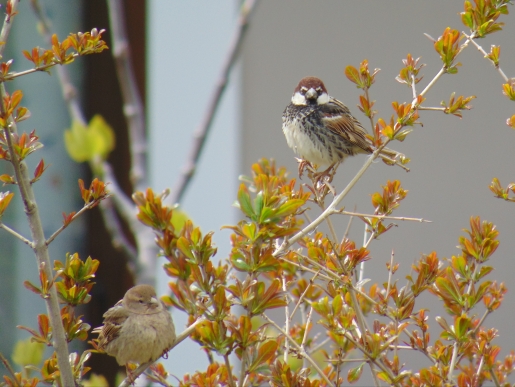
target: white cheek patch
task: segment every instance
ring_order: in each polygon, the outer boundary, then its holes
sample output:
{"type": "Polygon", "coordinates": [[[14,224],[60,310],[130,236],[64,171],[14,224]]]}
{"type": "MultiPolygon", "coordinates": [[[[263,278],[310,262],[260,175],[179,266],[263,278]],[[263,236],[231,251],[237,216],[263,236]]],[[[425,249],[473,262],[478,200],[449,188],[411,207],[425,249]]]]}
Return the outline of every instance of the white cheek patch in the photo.
{"type": "Polygon", "coordinates": [[[328,103],[329,102],[329,98],[328,94],[324,92],[317,98],[317,102],[319,105],[328,103]]]}
{"type": "Polygon", "coordinates": [[[295,105],[306,105],[306,100],[305,96],[300,93],[301,92],[296,92],[292,97],[291,102],[295,105]]]}

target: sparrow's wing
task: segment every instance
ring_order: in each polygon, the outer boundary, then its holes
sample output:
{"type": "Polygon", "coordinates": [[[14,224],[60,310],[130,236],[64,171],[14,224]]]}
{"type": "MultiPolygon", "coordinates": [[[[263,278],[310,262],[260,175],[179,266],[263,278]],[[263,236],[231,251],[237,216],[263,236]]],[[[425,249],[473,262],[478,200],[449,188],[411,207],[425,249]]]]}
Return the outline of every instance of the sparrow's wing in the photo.
{"type": "Polygon", "coordinates": [[[349,144],[360,148],[368,153],[372,153],[373,151],[370,140],[367,139],[366,135],[366,131],[358,120],[353,116],[345,105],[336,99],[330,98],[329,102],[319,105],[319,110],[321,114],[323,122],[328,129],[346,140],[349,144]]]}
{"type": "Polygon", "coordinates": [[[106,346],[118,336],[123,323],[125,322],[130,315],[130,312],[123,306],[122,299],[116,305],[104,313],[104,325],[95,329],[91,332],[99,334],[98,339],[98,349],[105,349],[106,346]]]}

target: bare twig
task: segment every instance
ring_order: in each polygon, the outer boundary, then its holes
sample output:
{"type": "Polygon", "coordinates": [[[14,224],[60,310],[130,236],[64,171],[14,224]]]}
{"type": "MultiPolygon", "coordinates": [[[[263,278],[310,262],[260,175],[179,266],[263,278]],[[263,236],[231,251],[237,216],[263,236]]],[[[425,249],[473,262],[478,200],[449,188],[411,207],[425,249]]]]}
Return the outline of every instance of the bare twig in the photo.
{"type": "Polygon", "coordinates": [[[0,360],[3,364],[11,376],[15,387],[21,387],[17,380],[16,375],[14,371],[6,357],[0,352],[0,360]]]}
{"type": "Polygon", "coordinates": [[[385,215],[367,214],[360,213],[354,212],[350,212],[342,210],[335,210],[331,213],[334,214],[338,214],[354,216],[362,217],[366,217],[382,219],[388,219],[404,221],[411,221],[420,222],[431,223],[432,221],[421,218],[403,217],[389,216],[385,215]]]}
{"type": "Polygon", "coordinates": [[[490,372],[490,376],[491,374],[492,380],[493,380],[496,387],[500,387],[501,386],[496,374],[495,373],[495,369],[491,369],[490,372]]]}
{"type": "MultiPolygon", "coordinates": [[[[206,320],[204,318],[200,318],[191,325],[185,329],[182,333],[177,336],[175,341],[169,350],[171,350],[175,347],[181,342],[185,340],[196,328],[199,324],[206,320]]],[[[144,372],[149,366],[153,364],[151,361],[147,363],[141,364],[138,368],[131,373],[133,378],[135,379],[144,372]]],[[[118,387],[127,387],[131,384],[128,377],[118,387]]]]}
{"type": "MultiPolygon", "coordinates": [[[[289,301],[290,301],[288,296],[286,284],[286,279],[284,275],[283,275],[281,279],[282,281],[282,289],[285,295],[285,298],[286,304],[284,308],[285,310],[285,326],[286,332],[289,332],[290,328],[290,322],[289,305],[289,301]]],[[[285,343],[285,348],[283,361],[287,363],[287,358],[289,351],[289,343],[287,340],[285,343]]]]}
{"type": "Polygon", "coordinates": [[[26,244],[30,247],[33,248],[33,243],[29,240],[20,234],[3,223],[0,222],[0,228],[2,228],[9,233],[26,244]]]}
{"type": "Polygon", "coordinates": [[[301,344],[301,346],[305,352],[305,344],[307,340],[309,329],[309,324],[311,323],[311,319],[313,310],[313,307],[311,306],[306,319],[304,335],[301,344]]]}
{"type": "Polygon", "coordinates": [[[109,197],[101,202],[100,205],[102,210],[100,212],[104,221],[105,226],[112,238],[112,243],[115,248],[120,249],[127,255],[130,264],[132,273],[136,276],[137,270],[136,266],[137,264],[138,254],[137,249],[132,246],[132,244],[126,236],[119,218],[116,213],[113,197],[109,197]]]}
{"type": "Polygon", "coordinates": [[[420,106],[419,105],[418,110],[436,111],[445,111],[446,108],[440,107],[426,107],[420,106]]]}
{"type": "MultiPolygon", "coordinates": [[[[350,230],[354,217],[355,216],[351,215],[348,222],[347,227],[342,238],[341,243],[342,245],[344,242],[347,238],[350,231],[350,230]]],[[[354,208],[354,214],[356,211],[356,205],[354,208]]]]}
{"type": "Polygon", "coordinates": [[[226,367],[228,374],[229,382],[229,386],[234,387],[236,386],[233,378],[230,361],[229,360],[229,356],[227,353],[223,356],[226,367]]]}
{"type": "Polygon", "coordinates": [[[332,203],[328,206],[326,210],[307,226],[289,239],[284,241],[281,245],[273,254],[276,257],[280,255],[288,249],[292,245],[302,238],[307,234],[312,231],[329,216],[343,199],[347,195],[357,182],[370,166],[379,153],[382,147],[380,147],[371,155],[370,155],[365,163],[362,167],[341,193],[333,199],[332,203]]]}
{"type": "Polygon", "coordinates": [[[232,38],[227,55],[214,91],[212,95],[205,115],[200,124],[195,131],[193,135],[194,140],[187,159],[186,163],[182,169],[181,174],[175,185],[170,198],[173,204],[180,202],[193,176],[208,134],[213,122],[214,117],[222,98],[224,92],[228,84],[230,73],[238,57],[238,54],[249,23],[249,19],[258,1],[256,0],[245,0],[240,9],[238,24],[232,38]]]}
{"type": "Polygon", "coordinates": [[[394,252],[393,249],[391,254],[390,261],[388,280],[386,294],[386,300],[388,299],[390,290],[393,272],[393,266],[394,260],[393,262],[394,256],[394,252]]]}
{"type": "MultiPolygon", "coordinates": [[[[369,362],[371,362],[381,369],[391,380],[395,379],[388,368],[386,367],[375,358],[370,355],[363,346],[350,335],[349,332],[344,332],[344,336],[358,348],[369,360],[369,362]]],[[[399,384],[400,383],[396,383],[392,385],[398,386],[399,384]]]]}
{"type": "Polygon", "coordinates": [[[57,230],[46,240],[46,244],[47,246],[66,228],[75,220],[85,212],[90,209],[97,205],[98,203],[97,201],[93,201],[84,206],[76,213],[74,215],[68,223],[64,224],[57,230]]]}
{"type": "Polygon", "coordinates": [[[131,170],[130,175],[134,190],[139,191],[143,191],[148,185],[146,177],[147,165],[146,159],[147,145],[145,133],[145,124],[143,106],[141,98],[137,88],[136,79],[130,58],[130,50],[124,20],[124,10],[123,2],[119,0],[108,0],[109,15],[112,37],[112,46],[118,78],[124,103],[124,112],[127,122],[130,146],[131,164],[131,170]]]}
{"type": "Polygon", "coordinates": [[[458,342],[455,342],[453,346],[453,350],[451,360],[450,366],[449,367],[447,379],[451,384],[452,386],[453,380],[453,376],[454,370],[456,366],[459,348],[459,346],[458,342]]]}
{"type": "Polygon", "coordinates": [[[330,381],[317,364],[305,350],[296,341],[292,339],[290,335],[285,332],[278,324],[263,313],[262,316],[281,333],[284,335],[285,339],[291,342],[291,343],[296,349],[301,356],[309,362],[318,373],[321,378],[325,381],[328,386],[334,387],[334,384],[330,381]]]}
{"type": "MultiPolygon", "coordinates": [[[[470,42],[482,53],[486,59],[488,54],[487,54],[485,50],[478,44],[477,43],[472,35],[468,36],[466,33],[462,32],[462,33],[467,39],[470,42]]],[[[492,60],[488,58],[504,80],[505,82],[509,82],[509,79],[500,67],[500,66],[495,64],[492,60]]]]}
{"type": "Polygon", "coordinates": [[[300,297],[291,314],[288,318],[293,319],[293,317],[299,306],[301,305],[302,301],[309,290],[313,285],[314,281],[319,274],[320,273],[320,269],[319,271],[315,273],[313,277],[310,279],[309,283],[304,291],[300,297]]]}

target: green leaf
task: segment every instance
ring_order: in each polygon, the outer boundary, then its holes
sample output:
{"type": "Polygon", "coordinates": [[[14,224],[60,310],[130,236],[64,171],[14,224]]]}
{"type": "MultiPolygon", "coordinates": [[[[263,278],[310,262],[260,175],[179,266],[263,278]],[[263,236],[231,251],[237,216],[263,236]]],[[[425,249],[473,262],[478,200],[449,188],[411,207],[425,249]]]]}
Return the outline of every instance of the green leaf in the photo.
{"type": "Polygon", "coordinates": [[[360,365],[354,368],[349,369],[347,376],[347,379],[349,383],[353,383],[359,380],[360,377],[362,373],[364,364],[367,364],[365,363],[361,363],[360,365]]]}
{"type": "Polygon", "coordinates": [[[354,67],[350,65],[345,68],[345,74],[350,81],[354,83],[359,87],[362,87],[363,85],[360,78],[358,70],[354,67]]]}
{"type": "MultiPolygon", "coordinates": [[[[108,381],[107,380],[103,375],[99,375],[92,373],[89,379],[87,380],[82,380],[81,383],[83,387],[109,387],[108,381]]],[[[119,384],[121,383],[117,383],[117,385],[119,384]]]]}
{"type": "Polygon", "coordinates": [[[74,161],[79,162],[91,161],[97,157],[105,159],[114,148],[115,144],[115,137],[112,129],[100,115],[95,115],[86,128],[81,122],[74,120],[70,129],[64,132],[64,140],[66,149],[69,155],[74,161]]]}
{"type": "Polygon", "coordinates": [[[253,208],[251,203],[250,196],[246,187],[243,183],[242,183],[238,192],[238,200],[240,207],[240,208],[248,217],[252,218],[255,216],[253,208]]]}
{"type": "Polygon", "coordinates": [[[276,352],[278,347],[278,343],[274,340],[269,340],[261,345],[258,350],[258,354],[253,363],[249,367],[248,372],[255,372],[256,369],[274,356],[276,352]]]}
{"type": "Polygon", "coordinates": [[[115,146],[115,137],[114,132],[110,125],[104,120],[102,116],[97,114],[93,117],[89,123],[88,128],[90,131],[91,141],[93,148],[93,152],[94,156],[99,156],[103,159],[106,159],[115,146]]]}
{"type": "Polygon", "coordinates": [[[82,162],[90,160],[92,156],[92,147],[88,133],[87,128],[78,121],[74,120],[70,129],[64,132],[64,139],[65,147],[69,155],[74,161],[78,162],[82,162]]]}
{"type": "Polygon", "coordinates": [[[22,367],[29,365],[38,365],[42,361],[45,345],[41,343],[32,342],[31,338],[26,338],[28,339],[18,341],[15,345],[12,355],[12,359],[14,363],[22,367]]]}

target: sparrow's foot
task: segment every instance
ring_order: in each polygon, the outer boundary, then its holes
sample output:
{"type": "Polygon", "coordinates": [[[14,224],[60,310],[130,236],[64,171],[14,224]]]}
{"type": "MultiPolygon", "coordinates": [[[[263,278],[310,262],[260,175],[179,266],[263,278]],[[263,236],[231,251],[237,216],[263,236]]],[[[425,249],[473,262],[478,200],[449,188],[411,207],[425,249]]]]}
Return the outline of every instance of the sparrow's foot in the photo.
{"type": "Polygon", "coordinates": [[[131,367],[128,362],[126,365],[126,370],[127,380],[128,380],[130,385],[134,385],[135,382],[138,377],[138,375],[135,375],[131,369],[131,367]]]}
{"type": "Polygon", "coordinates": [[[316,171],[315,170],[309,161],[300,158],[296,158],[297,162],[299,163],[298,170],[299,174],[299,178],[302,178],[302,176],[304,172],[304,170],[308,169],[308,174],[314,173],[316,171]]]}
{"type": "Polygon", "coordinates": [[[311,177],[313,181],[315,186],[316,186],[320,183],[324,184],[325,182],[330,183],[332,182],[335,172],[336,172],[337,164],[332,164],[326,170],[319,172],[313,173],[311,177]]]}
{"type": "Polygon", "coordinates": [[[167,348],[162,352],[161,357],[164,359],[168,359],[168,353],[170,350],[170,348],[167,348]]]}

